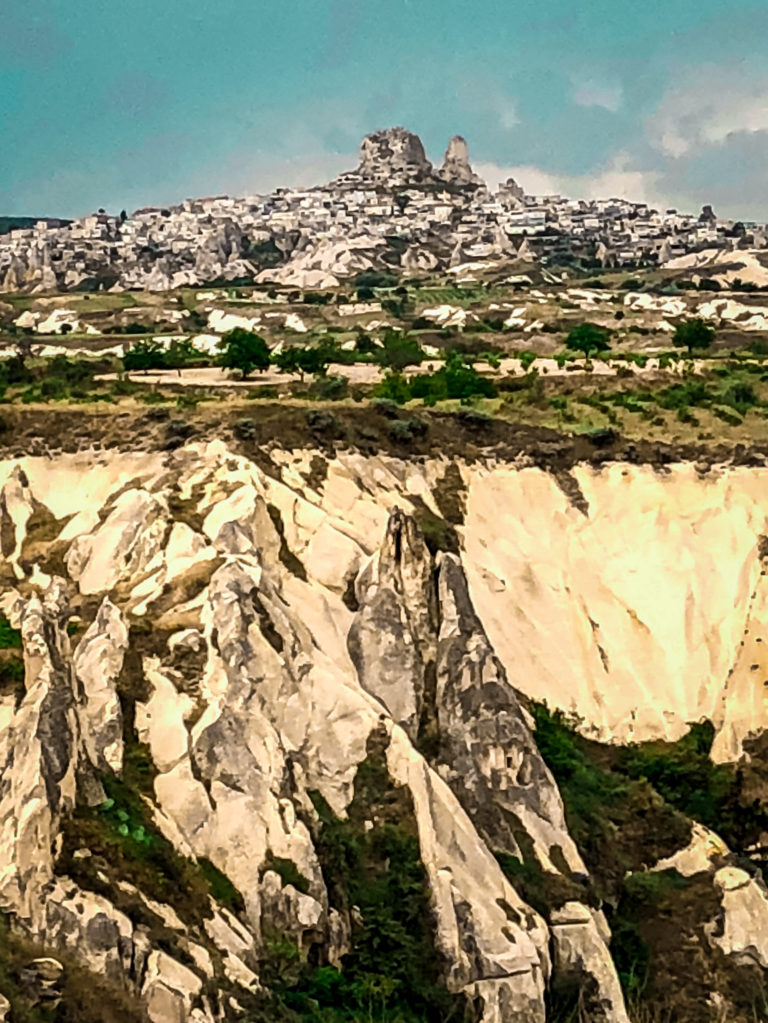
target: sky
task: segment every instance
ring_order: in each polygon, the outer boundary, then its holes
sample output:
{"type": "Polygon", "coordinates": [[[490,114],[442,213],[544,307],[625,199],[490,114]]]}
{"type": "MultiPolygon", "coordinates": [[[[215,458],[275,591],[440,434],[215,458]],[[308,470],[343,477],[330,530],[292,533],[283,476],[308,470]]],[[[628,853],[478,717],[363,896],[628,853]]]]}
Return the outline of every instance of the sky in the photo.
{"type": "Polygon", "coordinates": [[[116,212],[206,195],[263,193],[277,186],[318,184],[356,165],[360,138],[380,128],[401,125],[419,134],[431,159],[439,163],[451,134],[466,136],[474,167],[493,185],[512,174],[532,194],[558,192],[579,197],[620,196],[693,211],[710,202],[719,215],[768,221],[768,0],[377,0],[0,0],[0,215],[81,216],[100,207],[116,212]]]}

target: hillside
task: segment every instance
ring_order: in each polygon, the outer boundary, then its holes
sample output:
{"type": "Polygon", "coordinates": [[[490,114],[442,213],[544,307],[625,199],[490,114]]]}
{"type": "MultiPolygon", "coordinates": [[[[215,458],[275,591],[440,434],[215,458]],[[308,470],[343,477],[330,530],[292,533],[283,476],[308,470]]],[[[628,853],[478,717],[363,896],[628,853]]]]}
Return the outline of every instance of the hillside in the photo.
{"type": "MultiPolygon", "coordinates": [[[[64,229],[36,227],[7,246],[0,335],[0,1021],[34,1023],[768,1023],[768,702],[768,476],[768,280],[760,231],[730,243],[732,224],[674,217],[684,254],[670,257],[667,214],[635,211],[652,241],[626,265],[582,241],[558,264],[549,230],[530,240],[486,228],[488,195],[470,167],[465,141],[454,137],[439,169],[401,128],[365,139],[359,167],[307,198],[276,193],[268,238],[225,200],[114,220],[100,214],[64,229]],[[375,227],[360,244],[317,242],[328,194],[365,208],[375,227]],[[303,238],[280,217],[306,198],[310,225],[303,238]],[[389,231],[394,218],[428,224],[415,241],[389,231]],[[410,201],[386,212],[390,184],[410,201]]],[[[539,216],[512,181],[493,217],[539,216]]],[[[623,213],[605,204],[598,230],[623,232],[623,213]]],[[[594,218],[562,200],[556,216],[594,218]]]]}
{"type": "Polygon", "coordinates": [[[102,1020],[105,1003],[116,1019],[187,1020],[483,1020],[754,1020],[763,1003],[768,908],[762,880],[764,744],[765,455],[756,448],[687,449],[580,439],[510,425],[479,437],[473,420],[432,412],[417,451],[403,452],[384,412],[336,408],[334,430],[298,409],[273,404],[244,425],[241,414],[192,415],[185,438],[165,414],[7,406],[0,469],[0,534],[3,555],[2,828],[0,897],[11,928],[0,981],[15,1021],[56,1002],[55,1019],[102,1020]]]}

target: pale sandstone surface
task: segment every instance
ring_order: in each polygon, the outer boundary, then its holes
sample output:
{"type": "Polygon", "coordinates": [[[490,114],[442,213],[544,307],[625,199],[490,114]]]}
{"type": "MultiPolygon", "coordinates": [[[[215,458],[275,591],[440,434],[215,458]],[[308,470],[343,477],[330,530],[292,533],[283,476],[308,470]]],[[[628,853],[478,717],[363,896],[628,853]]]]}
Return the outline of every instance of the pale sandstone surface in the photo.
{"type": "MultiPolygon", "coordinates": [[[[764,722],[762,638],[764,591],[758,545],[766,529],[766,476],[757,470],[727,467],[702,475],[689,465],[671,466],[663,473],[642,466],[614,465],[598,470],[577,467],[573,474],[589,507],[587,516],[574,506],[552,476],[538,469],[478,464],[461,469],[467,489],[467,515],[461,527],[462,559],[474,607],[515,688],[579,715],[605,739],[678,737],[690,721],[712,716],[723,729],[715,748],[724,759],[738,754],[740,738],[764,722]]],[[[284,457],[281,481],[254,472],[213,444],[207,452],[206,468],[181,476],[181,495],[188,497],[193,486],[226,487],[229,496],[210,502],[202,538],[181,522],[173,525],[173,545],[162,547],[163,496],[155,486],[162,474],[160,455],[60,456],[52,473],[45,459],[26,458],[0,464],[3,509],[17,535],[11,562],[21,548],[24,524],[37,500],[66,522],[60,537],[74,541],[68,555],[73,572],[92,593],[150,567],[159,550],[163,581],[218,552],[229,556],[252,541],[254,528],[263,533],[267,502],[279,508],[289,546],[304,563],[312,582],[303,588],[316,615],[346,635],[350,617],[340,600],[329,603],[324,591],[343,592],[347,580],[377,549],[391,508],[412,509],[411,492],[437,510],[429,494],[442,469],[439,462],[414,465],[383,456],[338,455],[319,493],[311,490],[291,467],[309,456],[284,457]],[[110,514],[93,530],[97,512],[127,479],[141,483],[109,501],[110,514]],[[243,522],[239,508],[248,505],[257,487],[263,495],[243,522]],[[128,567],[110,563],[110,551],[119,549],[128,567]]],[[[301,582],[292,577],[283,584],[295,588],[301,582]]]]}
{"type": "MultiPolygon", "coordinates": [[[[483,1021],[545,1021],[543,993],[553,970],[593,979],[595,1019],[627,1020],[602,916],[572,902],[546,921],[522,902],[491,852],[520,853],[513,835],[498,823],[510,812],[521,822],[543,870],[558,874],[555,846],[572,872],[585,869],[566,827],[560,794],[534,743],[520,692],[581,715],[583,728],[611,740],[676,736],[702,715],[716,719],[722,756],[738,756],[743,738],[765,726],[765,710],[738,658],[745,629],[761,630],[760,557],[768,484],[762,472],[724,467],[703,477],[684,465],[659,473],[641,466],[576,467],[571,474],[583,497],[577,509],[554,478],[539,469],[480,462],[459,467],[467,504],[457,553],[430,554],[414,521],[424,506],[439,515],[447,463],[341,453],[328,462],[323,482],[307,482],[313,452],[274,452],[272,475],[218,442],[155,455],[29,457],[0,464],[0,526],[13,528],[14,614],[24,631],[29,687],[18,707],[2,701],[0,750],[5,768],[0,785],[0,900],[42,938],[74,943],[99,971],[120,969],[141,994],[154,1021],[212,1021],[219,1010],[206,1001],[207,941],[220,951],[226,976],[247,989],[257,981],[255,954],[265,925],[278,925],[304,947],[320,941],[338,962],[350,926],[330,904],[310,827],[314,789],[343,817],[372,734],[385,730],[389,776],[411,794],[448,986],[483,998],[483,1021]],[[246,900],[243,921],[218,910],[202,930],[177,932],[193,951],[194,968],[151,946],[115,906],[54,873],[54,838],[89,769],[120,769],[123,739],[116,685],[125,659],[127,617],[168,624],[168,640],[141,659],[149,696],[136,702],[134,727],[155,761],[156,824],[183,855],[207,858],[232,881],[246,900]],[[69,577],[40,594],[23,578],[25,527],[36,501],[60,520],[69,577]],[[63,625],[68,600],[95,601],[95,618],[72,655],[63,625]],[[306,895],[262,867],[270,856],[291,860],[308,881],[306,895]],[[437,738],[428,760],[419,749],[429,727],[437,738]],[[194,504],[194,517],[178,519],[179,501],[194,504]]],[[[723,888],[728,956],[753,948],[760,963],[764,894],[750,882],[723,888]]]]}

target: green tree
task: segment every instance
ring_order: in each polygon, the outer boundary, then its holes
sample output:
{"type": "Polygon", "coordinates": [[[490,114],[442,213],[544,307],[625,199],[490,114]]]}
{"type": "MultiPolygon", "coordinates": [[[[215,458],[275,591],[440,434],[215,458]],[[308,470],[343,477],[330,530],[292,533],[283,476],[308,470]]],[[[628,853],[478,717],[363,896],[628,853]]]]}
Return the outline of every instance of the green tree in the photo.
{"type": "Polygon", "coordinates": [[[382,347],[376,351],[375,356],[377,363],[383,368],[399,372],[408,366],[421,364],[425,357],[425,353],[415,338],[398,331],[388,330],[384,335],[382,347]]]}
{"type": "Polygon", "coordinates": [[[588,357],[591,353],[609,350],[611,333],[607,328],[589,322],[585,322],[572,329],[566,338],[565,343],[566,347],[572,350],[581,352],[588,357]]]}
{"type": "Polygon", "coordinates": [[[124,368],[127,372],[134,371],[145,371],[165,368],[165,352],[161,343],[152,338],[134,343],[124,354],[122,358],[124,368]]]}
{"type": "Polygon", "coordinates": [[[255,370],[262,372],[269,368],[270,362],[270,354],[266,341],[259,335],[240,327],[236,327],[224,334],[219,343],[221,351],[220,364],[225,368],[239,371],[244,379],[255,370]]]}
{"type": "Polygon", "coordinates": [[[715,337],[715,328],[703,318],[698,317],[683,321],[676,326],[672,339],[674,346],[687,348],[689,356],[693,354],[693,349],[702,350],[710,347],[715,337]]]}
{"type": "Polygon", "coordinates": [[[272,362],[283,372],[299,375],[303,381],[304,374],[324,374],[335,350],[335,346],[327,344],[311,347],[293,346],[284,348],[273,356],[272,362]]]}
{"type": "Polygon", "coordinates": [[[183,338],[181,339],[173,340],[165,353],[164,365],[168,368],[175,369],[180,377],[182,368],[200,357],[200,353],[189,339],[183,338]]]}

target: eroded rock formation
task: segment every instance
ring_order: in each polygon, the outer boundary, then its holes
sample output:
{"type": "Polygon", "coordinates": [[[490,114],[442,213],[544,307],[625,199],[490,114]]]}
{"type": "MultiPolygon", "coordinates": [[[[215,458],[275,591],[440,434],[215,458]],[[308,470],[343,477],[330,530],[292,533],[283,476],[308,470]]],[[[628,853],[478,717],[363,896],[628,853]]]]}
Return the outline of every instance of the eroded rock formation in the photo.
{"type": "MultiPolygon", "coordinates": [[[[360,969],[376,904],[364,882],[367,870],[395,885],[409,878],[411,953],[431,983],[486,1023],[546,1023],[554,992],[575,985],[589,1020],[628,1021],[593,861],[575,844],[557,782],[537,744],[529,697],[582,714],[582,730],[607,738],[675,738],[704,711],[712,716],[744,685],[737,654],[745,623],[759,631],[765,481],[748,470],[725,468],[704,482],[684,466],[660,475],[645,467],[573,468],[574,505],[559,482],[540,469],[338,454],[317,471],[317,453],[272,451],[266,469],[220,441],[142,455],[29,457],[0,464],[3,610],[23,646],[23,677],[6,675],[0,693],[0,908],[37,950],[114,985],[155,1023],[219,1023],[264,1005],[268,986],[287,981],[274,962],[275,948],[289,948],[309,968],[360,969]],[[721,582],[695,591],[698,567],[721,582]],[[693,683],[706,667],[711,692],[693,683]]],[[[682,818],[666,860],[646,862],[649,872],[694,878],[702,894],[701,955],[722,957],[732,979],[768,969],[763,929],[768,910],[764,887],[711,831],[689,831],[682,818]]],[[[720,714],[721,759],[735,758],[765,725],[750,693],[742,708],[720,714]]],[[[716,992],[734,1021],[742,1018],[729,982],[716,992]]]]}

